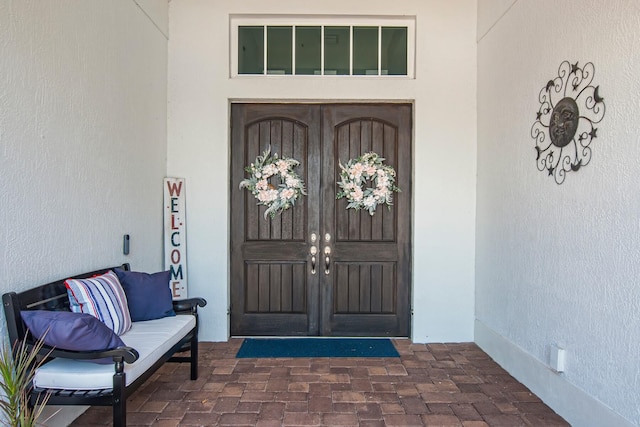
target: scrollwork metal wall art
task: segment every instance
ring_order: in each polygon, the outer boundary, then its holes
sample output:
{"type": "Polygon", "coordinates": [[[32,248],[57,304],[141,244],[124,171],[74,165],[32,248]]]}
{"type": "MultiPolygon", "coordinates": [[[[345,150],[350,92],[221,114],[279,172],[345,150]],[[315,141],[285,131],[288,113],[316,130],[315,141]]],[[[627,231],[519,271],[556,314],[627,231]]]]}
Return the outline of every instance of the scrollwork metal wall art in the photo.
{"type": "Polygon", "coordinates": [[[567,172],[575,172],[590,162],[592,153],[590,145],[597,136],[598,128],[594,126],[602,121],[605,113],[605,105],[599,93],[599,86],[592,86],[595,70],[594,65],[590,62],[581,67],[577,63],[573,64],[565,60],[559,67],[558,76],[549,81],[541,90],[539,96],[540,106],[531,130],[531,136],[535,140],[536,158],[538,170],[547,172],[549,176],[553,176],[557,184],[563,184],[567,172]]]}

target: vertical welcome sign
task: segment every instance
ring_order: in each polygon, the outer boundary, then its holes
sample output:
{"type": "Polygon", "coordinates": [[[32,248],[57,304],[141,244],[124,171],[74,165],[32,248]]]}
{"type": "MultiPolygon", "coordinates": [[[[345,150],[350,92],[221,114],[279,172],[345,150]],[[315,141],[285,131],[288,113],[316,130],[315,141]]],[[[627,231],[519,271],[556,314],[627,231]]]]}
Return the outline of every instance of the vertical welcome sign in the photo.
{"type": "Polygon", "coordinates": [[[164,178],[164,236],[165,270],[170,270],[170,286],[174,300],[184,299],[187,298],[186,243],[186,223],[185,198],[186,192],[184,179],[180,178],[164,178]]]}

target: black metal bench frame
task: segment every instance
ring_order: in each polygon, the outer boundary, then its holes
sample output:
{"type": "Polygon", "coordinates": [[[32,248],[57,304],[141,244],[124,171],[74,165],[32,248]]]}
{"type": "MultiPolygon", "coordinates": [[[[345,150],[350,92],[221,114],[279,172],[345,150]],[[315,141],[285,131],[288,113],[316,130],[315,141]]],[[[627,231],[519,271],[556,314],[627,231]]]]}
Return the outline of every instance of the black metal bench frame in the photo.
{"type": "MultiPolygon", "coordinates": [[[[113,427],[126,427],[126,401],[156,370],[166,362],[190,362],[190,380],[196,380],[198,376],[198,319],[197,306],[204,307],[207,302],[202,298],[190,298],[173,302],[173,307],[176,314],[193,314],[196,319],[196,325],[175,345],[154,363],[149,369],[133,382],[126,387],[126,375],[124,371],[124,363],[133,363],[139,358],[138,352],[133,347],[121,347],[112,350],[95,352],[81,352],[61,350],[45,346],[39,352],[42,357],[82,360],[112,358],[114,362],[113,388],[109,389],[93,390],[33,389],[30,395],[30,405],[37,405],[45,394],[50,395],[46,405],[70,405],[113,406],[113,427]],[[180,352],[188,352],[188,356],[174,354],[180,352]]],[[[15,343],[26,339],[30,345],[35,344],[21,317],[20,311],[31,310],[70,311],[66,287],[62,279],[20,292],[11,292],[3,295],[3,302],[10,344],[15,347],[15,343]]],[[[130,272],[130,265],[127,262],[123,265],[70,276],[76,278],[86,278],[106,273],[116,267],[130,272]]]]}

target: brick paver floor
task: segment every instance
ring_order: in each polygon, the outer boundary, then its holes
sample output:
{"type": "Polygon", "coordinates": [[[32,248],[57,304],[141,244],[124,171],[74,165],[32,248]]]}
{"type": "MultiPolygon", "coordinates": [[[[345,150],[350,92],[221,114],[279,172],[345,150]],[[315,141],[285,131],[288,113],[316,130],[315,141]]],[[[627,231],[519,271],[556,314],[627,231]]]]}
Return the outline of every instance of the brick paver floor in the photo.
{"type": "MultiPolygon", "coordinates": [[[[224,343],[201,343],[199,377],[196,381],[189,381],[189,368],[187,364],[167,363],[128,400],[128,426],[184,426],[461,426],[465,427],[566,426],[570,425],[472,343],[454,344],[414,344],[409,340],[393,340],[401,358],[318,358],[236,359],[235,355],[243,339],[232,339],[224,343]]],[[[100,426],[111,425],[111,407],[92,407],[75,421],[72,426],[100,426]]]]}

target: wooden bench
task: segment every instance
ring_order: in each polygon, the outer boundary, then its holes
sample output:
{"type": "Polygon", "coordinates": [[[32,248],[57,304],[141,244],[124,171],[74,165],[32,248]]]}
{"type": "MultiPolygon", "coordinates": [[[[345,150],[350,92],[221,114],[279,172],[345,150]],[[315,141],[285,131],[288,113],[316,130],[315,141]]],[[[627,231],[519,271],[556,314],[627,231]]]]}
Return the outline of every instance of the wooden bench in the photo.
{"type": "MultiPolygon", "coordinates": [[[[140,343],[140,347],[151,346],[156,348],[135,348],[131,346],[119,347],[113,350],[85,352],[63,350],[44,346],[40,353],[43,357],[47,355],[47,362],[40,369],[58,365],[58,371],[53,370],[53,375],[64,375],[65,370],[71,367],[91,371],[89,376],[102,374],[102,380],[108,382],[95,389],[77,388],[38,388],[37,377],[30,398],[30,405],[36,405],[45,393],[50,395],[47,405],[68,405],[113,406],[113,426],[126,426],[126,400],[139,387],[165,362],[190,362],[190,380],[198,379],[198,321],[197,306],[204,307],[207,302],[201,298],[190,298],[173,302],[173,307],[177,316],[141,322],[134,322],[130,332],[141,337],[155,335],[151,333],[157,325],[165,335],[174,335],[163,342],[140,343]],[[87,363],[87,360],[111,358],[114,364],[106,364],[87,363]],[[181,324],[178,331],[171,331],[171,325],[176,323],[181,324]],[[185,351],[187,355],[174,355],[185,351]],[[180,322],[170,322],[176,318],[180,322]],[[146,367],[140,372],[140,366],[146,367]],[[179,316],[193,316],[188,318],[179,316]]],[[[12,292],[2,295],[10,342],[12,345],[21,340],[33,341],[22,319],[20,311],[28,310],[70,311],[67,290],[64,283],[66,278],[20,292],[12,292]]],[[[115,268],[130,271],[129,263],[118,266],[72,276],[81,279],[103,274],[115,268]]],[[[128,332],[122,335],[123,342],[126,336],[128,332]]],[[[141,341],[135,338],[136,345],[141,341]]],[[[51,370],[47,375],[52,376],[51,370]]]]}

